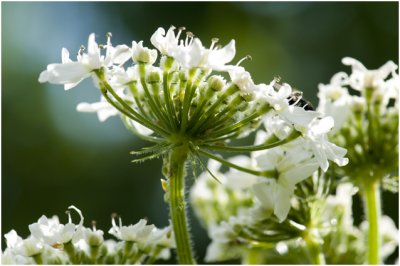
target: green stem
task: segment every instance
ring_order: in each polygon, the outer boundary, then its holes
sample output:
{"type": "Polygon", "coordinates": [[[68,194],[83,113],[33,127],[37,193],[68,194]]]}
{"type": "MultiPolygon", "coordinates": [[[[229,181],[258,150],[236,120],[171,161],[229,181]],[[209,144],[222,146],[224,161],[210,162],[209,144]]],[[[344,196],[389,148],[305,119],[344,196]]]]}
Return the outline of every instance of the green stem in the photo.
{"type": "Polygon", "coordinates": [[[263,251],[257,248],[251,248],[247,249],[245,254],[243,257],[242,264],[249,265],[266,264],[264,253],[263,251]]]}
{"type": "Polygon", "coordinates": [[[188,144],[184,142],[183,144],[173,149],[171,152],[167,166],[169,179],[169,190],[170,212],[174,234],[175,236],[178,259],[179,264],[194,264],[196,263],[192,255],[190,239],[186,215],[186,206],[184,188],[185,174],[185,166],[189,151],[188,144]]]}
{"type": "Polygon", "coordinates": [[[309,237],[304,240],[306,240],[306,244],[311,258],[311,262],[312,264],[321,265],[326,264],[325,257],[322,251],[322,244],[318,243],[311,238],[313,237],[309,237]]]}
{"type": "Polygon", "coordinates": [[[32,257],[34,260],[36,264],[40,265],[44,264],[43,260],[42,255],[41,253],[37,254],[32,256],[32,257]]]}
{"type": "Polygon", "coordinates": [[[380,213],[381,209],[380,202],[380,192],[379,183],[375,181],[376,182],[370,182],[365,184],[364,189],[364,195],[365,207],[367,216],[368,224],[368,264],[380,264],[380,253],[379,255],[380,248],[379,225],[380,213]]]}

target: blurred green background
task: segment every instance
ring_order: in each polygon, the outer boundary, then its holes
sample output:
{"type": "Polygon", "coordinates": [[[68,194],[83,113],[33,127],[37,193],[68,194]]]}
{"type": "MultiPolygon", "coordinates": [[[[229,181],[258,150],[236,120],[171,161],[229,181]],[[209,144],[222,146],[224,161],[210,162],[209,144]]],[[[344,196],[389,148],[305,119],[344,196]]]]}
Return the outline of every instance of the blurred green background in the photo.
{"type": "MultiPolygon", "coordinates": [[[[124,224],[136,223],[140,218],[145,217],[158,226],[168,225],[168,213],[160,183],[160,159],[140,164],[132,164],[129,151],[143,147],[144,143],[128,133],[118,118],[112,118],[103,123],[99,122],[96,115],[75,112],[76,105],[80,102],[94,102],[100,98],[91,81],[85,81],[75,89],[65,92],[61,85],[39,84],[37,80],[40,72],[50,63],[60,62],[61,47],[67,47],[73,56],[81,44],[86,44],[88,35],[93,31],[98,35],[97,40],[104,43],[106,32],[113,32],[113,44],[130,44],[132,40],[144,40],[145,44],[150,46],[150,37],[157,27],[184,26],[208,45],[212,37],[218,37],[221,44],[225,44],[231,39],[235,39],[237,44],[237,54],[235,62],[249,54],[254,60],[242,64],[250,71],[256,83],[268,83],[278,74],[288,83],[304,91],[306,97],[317,106],[317,83],[327,83],[334,73],[348,69],[341,65],[341,57],[353,56],[370,68],[377,68],[390,59],[398,63],[398,2],[335,2],[331,3],[305,2],[173,2],[108,2],[2,2],[2,221],[2,236],[13,228],[24,237],[28,235],[28,225],[36,220],[43,214],[50,216],[56,214],[65,222],[67,218],[64,212],[69,205],[74,204],[83,211],[87,227],[91,220],[96,220],[99,228],[107,232],[110,227],[110,214],[115,211],[122,216],[124,224]]],[[[193,216],[191,220],[197,257],[203,259],[208,238],[193,216]]],[[[383,205],[385,213],[390,215],[398,224],[398,196],[385,192],[383,205]]],[[[363,216],[360,205],[356,205],[357,221],[363,216]]]]}

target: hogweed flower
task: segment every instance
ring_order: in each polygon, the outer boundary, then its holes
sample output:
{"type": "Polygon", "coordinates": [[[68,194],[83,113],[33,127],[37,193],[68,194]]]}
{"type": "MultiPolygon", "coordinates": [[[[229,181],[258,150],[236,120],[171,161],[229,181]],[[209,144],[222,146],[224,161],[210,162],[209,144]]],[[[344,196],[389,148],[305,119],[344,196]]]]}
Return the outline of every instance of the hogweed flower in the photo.
{"type": "MultiPolygon", "coordinates": [[[[302,140],[298,144],[313,152],[309,156],[316,158],[323,171],[327,170],[329,159],[340,165],[346,165],[345,150],[334,145],[327,140],[326,135],[333,125],[323,122],[327,120],[314,110],[305,110],[290,98],[292,90],[289,84],[280,84],[277,79],[268,84],[255,84],[249,72],[242,66],[229,64],[235,56],[235,40],[230,41],[226,46],[221,48],[217,45],[218,39],[213,39],[208,49],[190,32],[186,32],[186,37],[181,39],[184,29],[180,28],[177,33],[172,26],[167,32],[160,27],[151,38],[151,43],[157,48],[161,55],[158,61],[156,50],[145,47],[142,41],[133,41],[131,48],[125,45],[112,47],[110,34],[106,45],[97,45],[94,33],[89,37],[87,54],[82,48],[78,53],[77,62],[70,60],[67,51],[63,49],[62,64],[51,64],[40,74],[39,81],[60,84],[64,84],[66,89],[72,88],[85,78],[92,77],[102,96],[99,103],[81,103],[76,109],[86,112],[97,112],[100,120],[104,121],[110,116],[119,115],[127,128],[136,135],[155,144],[151,147],[132,153],[141,157],[133,161],[141,161],[162,156],[164,160],[163,172],[167,179],[165,186],[169,201],[173,230],[177,240],[178,262],[189,264],[194,263],[187,228],[184,193],[185,165],[190,160],[195,167],[205,168],[200,156],[216,160],[227,166],[240,171],[279,180],[279,176],[269,171],[262,172],[233,164],[214,153],[224,151],[240,153],[267,150],[297,140],[302,140]],[[266,115],[281,120],[287,134],[278,136],[272,135],[259,145],[235,146],[228,144],[231,140],[243,137],[258,129],[266,115]],[[125,66],[129,58],[134,64],[125,66]],[[231,79],[224,79],[220,74],[227,76],[231,79]]],[[[303,177],[287,181],[293,184],[302,181],[303,177]]],[[[286,209],[279,216],[284,219],[288,204],[284,204],[286,209]]],[[[292,195],[293,185],[290,186],[287,196],[292,195]]]]}
{"type": "Polygon", "coordinates": [[[330,84],[325,85],[321,84],[319,93],[320,103],[318,109],[327,115],[332,115],[337,123],[335,130],[331,132],[331,136],[335,143],[348,148],[348,156],[350,163],[341,169],[335,169],[335,173],[348,179],[358,187],[364,199],[369,223],[369,244],[368,263],[373,264],[381,263],[380,249],[379,245],[381,236],[379,232],[380,208],[380,187],[383,183],[383,188],[398,192],[398,127],[399,123],[398,116],[399,89],[397,65],[390,60],[377,70],[369,70],[361,63],[355,59],[347,57],[342,60],[343,64],[351,66],[353,72],[349,75],[341,72],[333,76],[330,84]]]}
{"type": "Polygon", "coordinates": [[[104,241],[104,235],[103,231],[96,228],[95,222],[92,223],[92,228],[83,227],[83,216],[81,212],[78,208],[72,206],[68,208],[77,211],[81,219],[78,225],[72,223],[70,215],[68,211],[68,223],[64,224],[60,223],[58,217],[54,216],[49,219],[43,215],[37,222],[28,226],[32,234],[23,240],[14,229],[5,235],[7,247],[2,255],[2,264],[126,264],[152,263],[161,259],[165,260],[170,258],[170,249],[175,248],[175,240],[170,226],[161,229],[157,228],[153,225],[146,225],[146,220],[140,220],[138,224],[134,225],[117,227],[113,218],[110,234],[117,237],[118,241],[110,239],[104,241]],[[132,234],[132,228],[135,228],[136,235],[141,235],[143,236],[126,239],[125,234],[132,234]],[[122,230],[122,234],[117,234],[114,232],[122,230]]]}

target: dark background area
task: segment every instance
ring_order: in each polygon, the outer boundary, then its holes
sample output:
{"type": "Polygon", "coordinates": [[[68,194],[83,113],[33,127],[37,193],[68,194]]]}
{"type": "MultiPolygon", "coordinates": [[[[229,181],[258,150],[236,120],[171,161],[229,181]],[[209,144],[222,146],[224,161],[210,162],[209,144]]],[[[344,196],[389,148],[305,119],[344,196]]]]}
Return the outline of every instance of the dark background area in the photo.
{"type": "MultiPolygon", "coordinates": [[[[253,61],[242,63],[252,75],[256,83],[268,83],[278,74],[284,81],[303,91],[305,96],[316,106],[318,83],[327,83],[335,72],[351,70],[341,64],[341,57],[350,56],[358,59],[369,68],[378,68],[388,60],[398,61],[398,2],[296,2],[171,2],[111,2],[2,2],[2,148],[2,219],[1,236],[13,229],[25,238],[29,234],[28,225],[36,221],[43,214],[50,216],[57,214],[63,223],[68,220],[64,212],[71,203],[83,211],[86,226],[90,225],[90,220],[96,220],[99,228],[107,232],[111,225],[110,214],[116,212],[122,216],[124,224],[136,223],[140,218],[147,217],[150,222],[160,227],[168,224],[168,211],[160,184],[161,172],[161,160],[155,160],[132,165],[130,151],[147,145],[126,131],[118,118],[112,118],[103,123],[99,122],[95,114],[78,113],[75,106],[81,102],[93,102],[99,100],[99,94],[88,80],[66,93],[61,85],[38,84],[38,75],[49,63],[60,62],[61,47],[67,47],[73,59],[81,44],[86,45],[89,33],[96,32],[98,43],[105,42],[105,33],[113,32],[113,44],[130,44],[132,40],[144,40],[145,45],[151,46],[150,37],[158,27],[184,26],[208,45],[213,37],[218,37],[224,46],[231,38],[236,40],[237,54],[234,63],[247,55],[252,55],[253,61]]],[[[191,221],[198,258],[203,258],[208,240],[205,232],[193,216],[191,221]]],[[[384,193],[383,200],[384,213],[392,217],[398,226],[398,194],[384,193]]],[[[354,208],[356,213],[356,221],[362,220],[363,210],[358,203],[354,208]]]]}

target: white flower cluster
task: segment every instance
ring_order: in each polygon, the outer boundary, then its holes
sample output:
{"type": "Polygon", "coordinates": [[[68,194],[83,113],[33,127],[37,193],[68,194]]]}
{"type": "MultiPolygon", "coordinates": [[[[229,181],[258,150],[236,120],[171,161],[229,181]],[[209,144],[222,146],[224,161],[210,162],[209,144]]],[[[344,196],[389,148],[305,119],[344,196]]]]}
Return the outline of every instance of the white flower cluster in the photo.
{"type": "Polygon", "coordinates": [[[328,166],[326,158],[336,160],[344,155],[344,151],[327,144],[324,136],[333,126],[329,119],[322,120],[319,113],[298,106],[301,99],[292,98],[292,88],[287,84],[280,84],[275,80],[268,84],[254,84],[250,74],[241,66],[227,64],[235,57],[235,44],[234,40],[221,49],[216,44],[218,40],[214,39],[209,48],[204,47],[201,41],[188,31],[185,40],[180,39],[183,28],[177,31],[172,26],[167,32],[161,27],[151,36],[151,42],[161,54],[160,67],[153,66],[157,59],[157,51],[143,46],[143,41],[133,42],[131,47],[124,45],[112,46],[109,35],[107,45],[97,45],[94,33],[89,36],[87,54],[81,48],[76,61],[71,61],[67,50],[62,48],[62,64],[51,64],[40,74],[39,81],[65,85],[65,90],[76,86],[82,79],[92,76],[96,85],[104,92],[99,103],[80,103],[76,109],[83,112],[97,112],[101,122],[111,116],[119,114],[125,115],[127,126],[141,135],[150,135],[154,133],[168,137],[176,132],[185,132],[192,137],[201,138],[207,141],[232,138],[247,135],[249,126],[260,120],[260,116],[266,113],[285,124],[287,131],[291,129],[299,131],[308,141],[308,146],[314,146],[315,153],[319,153],[318,158],[321,167],[326,170],[328,166]],[[228,84],[221,76],[215,75],[206,80],[211,71],[227,72],[232,82],[228,84]],[[123,67],[129,59],[133,61],[134,65],[123,67]],[[103,47],[106,51],[104,56],[100,51],[103,47]]]}
{"type": "Polygon", "coordinates": [[[332,134],[341,129],[344,124],[350,117],[353,113],[366,111],[368,107],[367,100],[367,96],[372,102],[381,117],[388,112],[397,113],[399,105],[399,92],[400,82],[399,75],[396,71],[398,67],[393,61],[389,61],[378,69],[374,70],[369,70],[361,63],[355,59],[346,56],[342,61],[343,64],[348,65],[352,67],[352,72],[349,76],[346,72],[339,72],[332,77],[329,84],[320,84],[318,96],[320,100],[317,110],[326,115],[332,116],[336,122],[332,134]],[[354,92],[359,92],[359,95],[354,95],[354,92]],[[393,100],[393,103],[389,104],[390,100],[393,100]]]}
{"type": "MultiPolygon", "coordinates": [[[[305,210],[299,206],[301,200],[298,195],[291,198],[291,205],[296,206],[296,210],[291,209],[290,222],[279,223],[271,215],[271,211],[265,210],[251,190],[237,190],[234,182],[226,186],[210,182],[210,177],[204,174],[198,180],[191,193],[191,200],[197,215],[205,226],[212,241],[208,247],[205,260],[209,262],[223,261],[242,258],[246,257],[246,253],[253,249],[262,254],[266,262],[274,264],[311,264],[304,252],[308,252],[303,237],[308,234],[312,234],[318,239],[326,259],[326,264],[363,264],[367,250],[365,243],[367,239],[367,227],[365,221],[358,227],[354,225],[352,209],[352,196],[358,191],[351,183],[344,183],[337,186],[335,195],[307,194],[306,205],[311,209],[305,210]],[[220,205],[228,212],[219,216],[214,214],[221,211],[220,205]],[[316,215],[308,220],[302,220],[311,215],[316,215]],[[300,220],[305,224],[299,224],[300,220]],[[272,233],[272,237],[266,236],[272,233]]],[[[398,246],[398,231],[392,219],[383,215],[380,225],[382,236],[381,254],[383,259],[387,258],[398,246]]],[[[227,175],[218,172],[218,176],[223,184],[228,184],[227,175]]],[[[322,178],[314,175],[312,179],[317,180],[322,178]]]]}
{"type": "Polygon", "coordinates": [[[351,163],[348,167],[341,169],[340,175],[349,177],[354,180],[357,185],[369,179],[374,179],[380,183],[383,179],[384,188],[393,191],[398,191],[398,181],[395,177],[398,173],[398,150],[399,92],[400,82],[397,65],[390,60],[377,70],[369,70],[355,59],[347,57],[342,60],[343,64],[351,66],[352,70],[351,75],[341,72],[334,75],[329,84],[319,84],[319,101],[318,110],[326,115],[332,116],[335,121],[335,125],[330,135],[331,139],[338,145],[347,147],[348,151],[347,155],[351,163]]]}
{"type": "Polygon", "coordinates": [[[175,241],[170,226],[160,229],[157,228],[153,225],[146,225],[146,220],[140,220],[137,224],[129,226],[121,226],[121,219],[118,227],[113,217],[112,223],[113,225],[109,232],[110,234],[115,236],[119,241],[111,240],[104,240],[103,234],[103,230],[97,230],[94,223],[92,228],[87,228],[83,226],[84,219],[80,210],[73,206],[68,207],[74,210],[80,215],[80,220],[79,224],[74,224],[68,211],[69,220],[67,224],[60,223],[57,215],[50,218],[43,216],[39,218],[38,222],[29,225],[29,230],[31,234],[28,238],[22,239],[14,229],[5,235],[7,247],[2,255],[2,264],[86,264],[101,263],[105,264],[114,263],[141,263],[145,261],[154,261],[157,259],[168,259],[170,256],[170,249],[175,247],[175,241]]]}
{"type": "MultiPolygon", "coordinates": [[[[290,142],[271,149],[251,152],[250,157],[242,155],[228,159],[231,164],[240,166],[256,172],[244,173],[242,169],[238,169],[232,168],[227,172],[223,174],[219,172],[219,167],[214,164],[209,165],[209,170],[219,178],[223,175],[223,179],[224,186],[234,190],[246,190],[251,188],[254,194],[267,212],[273,213],[281,222],[286,219],[291,206],[290,201],[293,195],[296,184],[311,176],[320,168],[325,171],[328,169],[328,159],[333,161],[341,166],[347,164],[348,160],[344,157],[346,150],[335,145],[329,142],[326,135],[333,126],[333,122],[332,118],[328,117],[317,119],[317,113],[312,111],[308,111],[296,106],[290,106],[286,108],[297,108],[296,112],[300,114],[302,120],[309,120],[304,125],[302,137],[294,139],[290,142]]],[[[268,142],[270,138],[286,138],[291,125],[286,121],[271,113],[269,114],[264,121],[266,131],[259,130],[256,135],[255,146],[261,145],[268,142]]],[[[194,186],[192,193],[192,198],[203,198],[206,194],[201,190],[202,182],[197,182],[194,186]]],[[[203,176],[209,176],[209,173],[203,173],[203,176]]],[[[220,198],[221,194],[215,197],[220,198]]]]}

